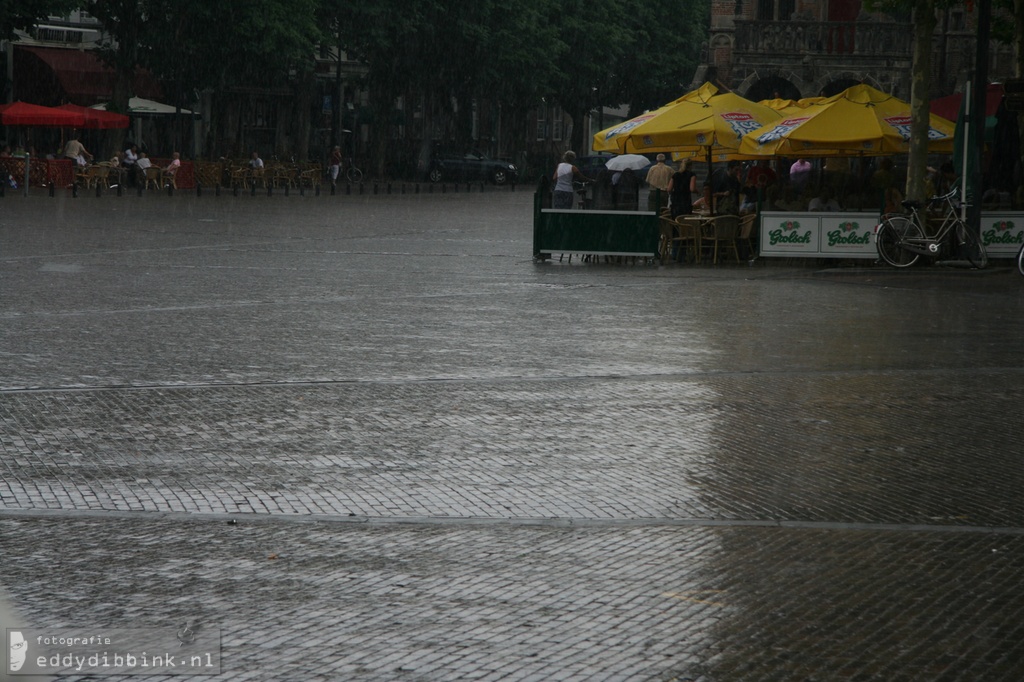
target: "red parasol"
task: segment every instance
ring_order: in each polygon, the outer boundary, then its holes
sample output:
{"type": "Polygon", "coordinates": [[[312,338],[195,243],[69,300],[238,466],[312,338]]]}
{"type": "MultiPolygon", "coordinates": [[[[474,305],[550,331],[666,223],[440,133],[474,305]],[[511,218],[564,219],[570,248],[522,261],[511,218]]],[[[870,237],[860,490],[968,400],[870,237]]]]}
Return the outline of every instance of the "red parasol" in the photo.
{"type": "Polygon", "coordinates": [[[113,112],[103,110],[88,108],[69,103],[58,106],[57,109],[83,114],[85,121],[80,127],[88,129],[123,129],[129,127],[130,120],[127,116],[113,112]]]}
{"type": "Polygon", "coordinates": [[[84,115],[70,111],[19,102],[0,106],[0,123],[7,126],[69,127],[80,127],[84,125],[86,120],[84,115]]]}

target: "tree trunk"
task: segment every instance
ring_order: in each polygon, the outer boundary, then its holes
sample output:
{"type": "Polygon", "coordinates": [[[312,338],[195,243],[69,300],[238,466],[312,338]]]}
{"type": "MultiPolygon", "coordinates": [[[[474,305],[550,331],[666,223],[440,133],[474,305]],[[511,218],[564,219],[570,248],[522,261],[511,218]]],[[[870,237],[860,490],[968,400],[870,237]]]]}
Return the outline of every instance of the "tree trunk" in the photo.
{"type": "Polygon", "coordinates": [[[584,155],[584,145],[585,125],[587,109],[585,106],[574,106],[570,109],[564,111],[568,113],[572,121],[572,130],[569,143],[569,148],[579,155],[584,155]]]}
{"type": "Polygon", "coordinates": [[[930,101],[932,41],[936,24],[935,9],[935,0],[914,0],[914,48],[912,68],[911,103],[911,135],[906,189],[905,194],[908,199],[921,200],[925,199],[928,149],[928,134],[930,126],[930,101]]]}

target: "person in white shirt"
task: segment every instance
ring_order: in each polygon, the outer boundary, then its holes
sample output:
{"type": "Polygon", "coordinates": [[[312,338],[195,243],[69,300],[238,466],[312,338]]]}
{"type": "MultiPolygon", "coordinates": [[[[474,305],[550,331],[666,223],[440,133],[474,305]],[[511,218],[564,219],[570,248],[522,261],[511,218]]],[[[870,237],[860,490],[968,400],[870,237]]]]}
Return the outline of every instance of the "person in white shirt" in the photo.
{"type": "Polygon", "coordinates": [[[137,145],[131,144],[124,152],[121,164],[126,170],[126,175],[130,186],[134,186],[136,179],[136,163],[138,159],[137,145]]]}
{"type": "Polygon", "coordinates": [[[573,151],[567,151],[563,156],[563,162],[558,165],[553,177],[555,182],[552,207],[556,209],[572,209],[574,200],[574,190],[573,181],[578,180],[582,182],[592,182],[573,164],[577,157],[573,151]]]}
{"type": "Polygon", "coordinates": [[[152,163],[145,152],[140,152],[134,166],[137,173],[138,182],[141,182],[145,187],[146,181],[146,169],[152,167],[152,163]]]}
{"type": "Polygon", "coordinates": [[[254,151],[251,156],[249,163],[250,168],[254,170],[262,169],[264,168],[264,164],[263,160],[259,157],[258,152],[254,151]]]}

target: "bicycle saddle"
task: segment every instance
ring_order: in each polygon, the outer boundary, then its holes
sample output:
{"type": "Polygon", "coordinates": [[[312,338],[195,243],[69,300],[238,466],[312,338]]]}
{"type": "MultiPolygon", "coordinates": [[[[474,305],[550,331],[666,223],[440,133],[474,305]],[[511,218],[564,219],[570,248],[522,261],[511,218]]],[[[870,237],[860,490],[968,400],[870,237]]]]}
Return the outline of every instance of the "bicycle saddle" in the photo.
{"type": "Polygon", "coordinates": [[[923,205],[922,201],[916,200],[904,200],[900,203],[904,208],[913,210],[920,209],[923,205]]]}

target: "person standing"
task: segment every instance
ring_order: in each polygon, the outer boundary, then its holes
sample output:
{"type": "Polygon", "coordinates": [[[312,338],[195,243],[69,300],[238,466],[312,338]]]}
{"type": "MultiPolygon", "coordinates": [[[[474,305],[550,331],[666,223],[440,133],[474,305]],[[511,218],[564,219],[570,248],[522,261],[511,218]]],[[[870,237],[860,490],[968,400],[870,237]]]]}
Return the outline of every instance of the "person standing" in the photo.
{"type": "Polygon", "coordinates": [[[137,171],[138,152],[137,145],[131,144],[124,152],[122,161],[122,165],[125,171],[129,186],[134,187],[136,186],[137,179],[136,175],[137,171]]]}
{"type": "Polygon", "coordinates": [[[66,144],[64,150],[64,156],[72,161],[77,165],[82,166],[86,165],[85,161],[93,159],[93,155],[87,151],[84,146],[76,137],[72,136],[66,144]]]}
{"type": "Polygon", "coordinates": [[[812,169],[812,164],[807,159],[799,159],[792,164],[789,170],[789,177],[790,181],[795,187],[798,193],[802,193],[806,186],[810,177],[812,169]]]}
{"type": "Polygon", "coordinates": [[[340,172],[342,160],[342,156],[340,146],[335,145],[333,148],[330,155],[329,164],[329,169],[332,185],[336,185],[340,172]]]}
{"type": "Polygon", "coordinates": [[[727,163],[726,169],[720,169],[713,174],[711,185],[713,196],[713,214],[736,214],[739,209],[739,198],[741,187],[740,178],[742,171],[742,163],[735,160],[727,163]]]}
{"type": "Polygon", "coordinates": [[[678,170],[670,177],[667,190],[670,201],[671,218],[693,213],[692,195],[696,190],[696,175],[688,169],[689,163],[685,159],[679,162],[678,170]]]}
{"type": "Polygon", "coordinates": [[[571,150],[563,154],[563,160],[557,167],[553,177],[555,183],[553,195],[553,202],[552,207],[556,209],[573,209],[574,192],[573,181],[577,179],[581,182],[591,182],[574,164],[577,155],[571,150]]]}
{"type": "Polygon", "coordinates": [[[668,204],[668,194],[669,184],[673,174],[672,169],[664,163],[666,158],[664,154],[658,154],[656,158],[656,164],[651,167],[646,176],[645,180],[650,189],[648,196],[648,209],[657,213],[668,204]],[[660,190],[660,204],[656,204],[656,197],[660,190]]]}

